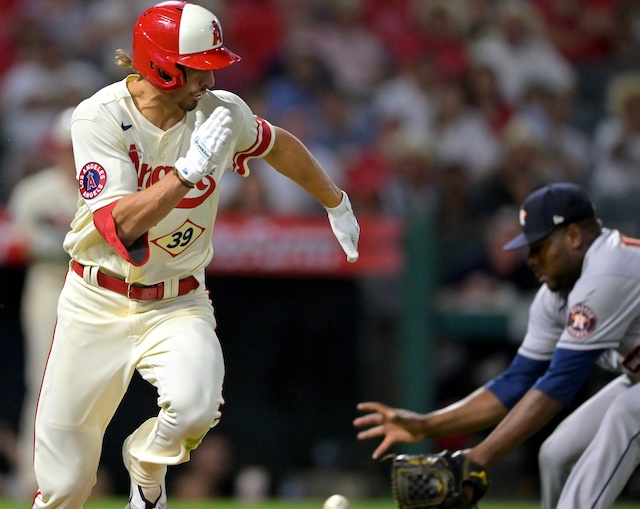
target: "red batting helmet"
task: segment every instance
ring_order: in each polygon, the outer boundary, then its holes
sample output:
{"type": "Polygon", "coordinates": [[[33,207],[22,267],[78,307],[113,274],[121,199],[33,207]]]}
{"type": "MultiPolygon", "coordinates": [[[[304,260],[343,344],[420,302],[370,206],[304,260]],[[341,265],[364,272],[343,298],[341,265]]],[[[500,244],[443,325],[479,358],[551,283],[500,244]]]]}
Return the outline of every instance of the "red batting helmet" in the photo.
{"type": "Polygon", "coordinates": [[[221,26],[217,17],[206,9],[198,5],[183,1],[166,1],[153,6],[141,14],[134,27],[133,36],[133,65],[149,82],[162,91],[173,91],[185,85],[185,77],[180,65],[201,70],[213,70],[223,68],[240,60],[239,56],[224,47],[221,26]]]}

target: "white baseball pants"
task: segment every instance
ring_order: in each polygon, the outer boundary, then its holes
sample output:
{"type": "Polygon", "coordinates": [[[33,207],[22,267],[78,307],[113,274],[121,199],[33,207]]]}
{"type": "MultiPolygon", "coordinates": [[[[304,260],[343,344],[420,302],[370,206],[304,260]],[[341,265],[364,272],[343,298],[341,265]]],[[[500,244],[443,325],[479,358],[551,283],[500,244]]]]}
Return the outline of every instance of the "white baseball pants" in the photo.
{"type": "Polygon", "coordinates": [[[104,433],[127,389],[135,370],[157,389],[159,414],[141,425],[125,442],[125,463],[133,480],[141,486],[154,486],[162,483],[167,466],[188,461],[190,451],[196,447],[210,428],[217,424],[223,402],[222,391],[224,364],[212,306],[203,285],[189,294],[173,299],[150,301],[135,301],[108,290],[90,285],[71,271],[67,277],[58,305],[58,320],[50,356],[45,372],[36,418],[34,466],[39,489],[33,508],[81,508],[95,483],[104,433]]]}

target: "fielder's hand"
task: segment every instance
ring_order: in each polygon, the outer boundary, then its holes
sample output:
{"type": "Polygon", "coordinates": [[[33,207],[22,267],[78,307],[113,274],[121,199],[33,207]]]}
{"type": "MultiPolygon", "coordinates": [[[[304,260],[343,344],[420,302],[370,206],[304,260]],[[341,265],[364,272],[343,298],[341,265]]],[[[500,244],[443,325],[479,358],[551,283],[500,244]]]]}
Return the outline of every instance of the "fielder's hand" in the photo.
{"type": "Polygon", "coordinates": [[[378,402],[364,402],[357,405],[358,410],[364,412],[371,412],[366,415],[356,418],[352,424],[357,428],[368,428],[357,433],[357,438],[361,440],[383,437],[382,441],[375,450],[372,456],[376,460],[388,450],[390,446],[398,442],[404,442],[411,443],[420,441],[427,437],[427,433],[423,415],[407,410],[394,408],[378,402]]]}
{"type": "Polygon", "coordinates": [[[189,183],[196,184],[205,176],[214,171],[219,163],[224,159],[232,133],[230,128],[232,121],[230,110],[224,107],[217,107],[205,122],[204,115],[200,110],[196,112],[195,129],[191,136],[190,146],[185,156],[180,158],[176,161],[175,166],[180,173],[189,183]]]}
{"type": "Polygon", "coordinates": [[[351,204],[347,195],[343,190],[343,195],[341,203],[337,206],[332,208],[326,208],[330,224],[333,232],[347,256],[347,261],[353,263],[358,260],[359,254],[357,248],[360,230],[360,228],[353,212],[351,204]]]}

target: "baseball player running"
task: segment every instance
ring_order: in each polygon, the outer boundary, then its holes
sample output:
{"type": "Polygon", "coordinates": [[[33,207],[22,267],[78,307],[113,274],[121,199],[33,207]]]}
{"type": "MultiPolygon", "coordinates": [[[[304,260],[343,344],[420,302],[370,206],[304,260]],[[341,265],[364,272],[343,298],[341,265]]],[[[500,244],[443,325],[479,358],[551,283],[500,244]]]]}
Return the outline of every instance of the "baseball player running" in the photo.
{"type": "Polygon", "coordinates": [[[330,225],[351,263],[357,260],[359,227],[346,194],[335,185],[304,146],[288,132],[254,115],[246,103],[231,92],[211,90],[215,83],[213,71],[236,63],[240,58],[223,46],[222,29],[216,16],[199,5],[174,0],[150,7],[138,18],[133,31],[133,58],[118,49],[116,61],[134,72],[123,80],[109,85],[81,103],[73,113],[71,129],[81,201],[63,245],[72,259],[58,305],[58,319],[36,414],[34,467],[39,488],[33,508],[80,508],[89,495],[96,478],[104,432],[123,397],[135,370],[157,389],[159,413],[132,432],[123,445],[123,460],[131,479],[129,509],[166,508],[165,475],[168,466],[183,463],[220,418],[224,364],[212,306],[205,285],[205,269],[213,257],[211,239],[219,198],[221,177],[227,167],[248,176],[248,159],[259,157],[304,188],[327,209],[330,225]]]}
{"type": "Polygon", "coordinates": [[[640,384],[636,384],[640,365],[640,241],[601,226],[590,200],[581,188],[573,184],[559,183],[540,188],[526,199],[520,211],[523,232],[504,246],[508,250],[529,246],[528,264],[542,284],[531,305],[527,333],[510,367],[503,373],[462,400],[440,410],[424,414],[394,408],[375,402],[359,403],[358,410],[369,413],[354,420],[355,427],[369,427],[357,433],[359,439],[384,437],[372,455],[377,458],[393,444],[475,431],[498,424],[483,442],[464,452],[473,460],[488,470],[570,404],[595,363],[622,373],[563,421],[541,447],[539,457],[542,491],[542,506],[547,509],[602,509],[611,507],[638,463],[640,456],[640,384]]]}

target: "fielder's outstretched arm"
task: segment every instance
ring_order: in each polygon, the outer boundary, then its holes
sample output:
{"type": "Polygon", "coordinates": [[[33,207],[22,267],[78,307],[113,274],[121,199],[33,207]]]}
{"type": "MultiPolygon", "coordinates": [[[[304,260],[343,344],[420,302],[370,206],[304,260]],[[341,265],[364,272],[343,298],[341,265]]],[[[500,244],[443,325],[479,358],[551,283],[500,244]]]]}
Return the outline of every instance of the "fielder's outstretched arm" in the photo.
{"type": "Polygon", "coordinates": [[[604,351],[603,349],[580,351],[557,348],[554,352],[552,360],[548,370],[520,400],[490,435],[477,446],[469,450],[469,457],[486,469],[490,469],[510,452],[539,430],[565,407],[569,405],[589,374],[596,360],[604,351]]]}
{"type": "Polygon", "coordinates": [[[360,432],[356,435],[360,440],[383,437],[382,441],[374,451],[373,458],[377,459],[389,449],[396,442],[416,442],[427,438],[449,436],[481,430],[497,423],[507,414],[507,409],[492,392],[484,388],[480,388],[463,399],[444,408],[425,414],[419,414],[408,410],[393,408],[378,402],[364,402],[357,405],[358,410],[372,413],[356,418],[353,422],[354,426],[359,428],[370,427],[360,432]]]}

